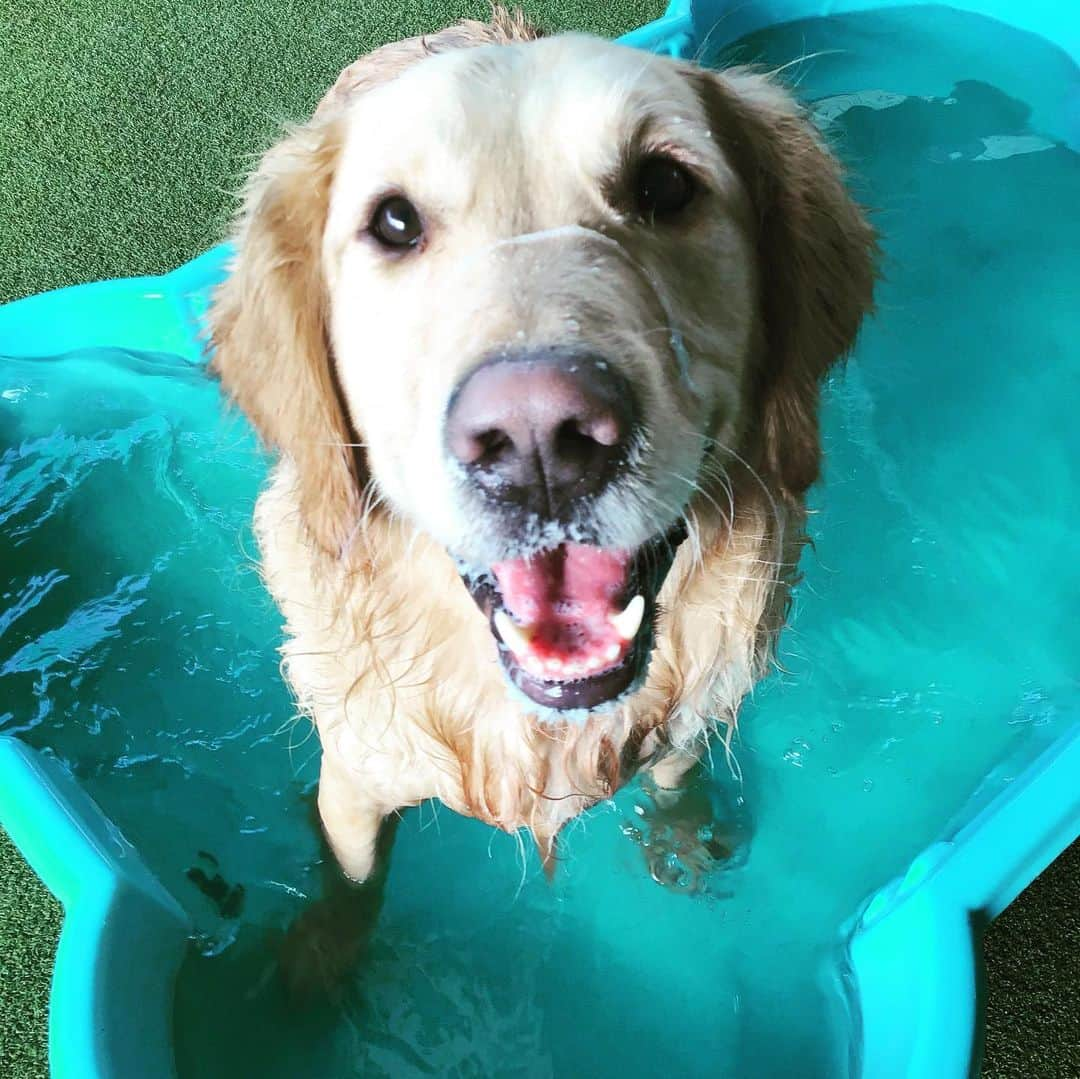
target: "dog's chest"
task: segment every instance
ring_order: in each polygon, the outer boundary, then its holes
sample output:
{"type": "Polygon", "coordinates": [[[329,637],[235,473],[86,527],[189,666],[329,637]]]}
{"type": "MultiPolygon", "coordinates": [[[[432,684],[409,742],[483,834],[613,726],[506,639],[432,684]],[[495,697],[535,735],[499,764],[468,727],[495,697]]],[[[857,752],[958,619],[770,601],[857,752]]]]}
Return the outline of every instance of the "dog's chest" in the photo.
{"type": "Polygon", "coordinates": [[[462,761],[460,791],[454,791],[448,801],[454,808],[509,831],[528,827],[542,844],[581,812],[613,796],[641,768],[654,762],[658,742],[657,733],[634,725],[626,715],[593,718],[586,724],[542,724],[530,716],[520,716],[495,739],[480,733],[475,765],[484,762],[479,769],[471,762],[462,761]]]}

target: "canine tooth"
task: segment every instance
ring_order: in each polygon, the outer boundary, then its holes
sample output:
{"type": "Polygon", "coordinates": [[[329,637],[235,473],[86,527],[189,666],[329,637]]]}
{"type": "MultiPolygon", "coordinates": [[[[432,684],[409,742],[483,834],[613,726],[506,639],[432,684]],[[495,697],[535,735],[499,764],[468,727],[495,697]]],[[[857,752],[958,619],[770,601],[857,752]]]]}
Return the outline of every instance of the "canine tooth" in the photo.
{"type": "Polygon", "coordinates": [[[504,643],[516,654],[526,653],[535,631],[528,627],[523,627],[514,622],[505,611],[499,610],[494,614],[494,625],[504,643]]]}
{"type": "Polygon", "coordinates": [[[645,601],[643,595],[637,594],[620,614],[609,616],[609,620],[623,641],[629,641],[633,639],[641,624],[645,607],[645,601]]]}

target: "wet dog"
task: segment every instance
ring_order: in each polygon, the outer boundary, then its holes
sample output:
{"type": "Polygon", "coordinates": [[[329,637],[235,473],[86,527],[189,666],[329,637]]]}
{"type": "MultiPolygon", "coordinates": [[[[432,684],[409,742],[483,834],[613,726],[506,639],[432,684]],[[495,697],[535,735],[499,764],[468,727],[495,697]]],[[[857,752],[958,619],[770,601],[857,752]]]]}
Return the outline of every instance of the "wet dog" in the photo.
{"type": "Polygon", "coordinates": [[[741,69],[715,72],[582,35],[542,36],[521,18],[497,10],[493,19],[386,46],[347,69],[309,122],[292,130],[266,154],[248,186],[237,230],[235,266],[211,309],[216,371],[279,459],[255,513],[265,578],[288,623],[283,666],[303,712],[315,721],[323,748],[318,804],[324,830],[345,874],[357,882],[373,877],[382,822],[401,807],[432,798],[505,830],[530,829],[549,863],[562,825],[645,768],[671,802],[713,731],[730,731],[743,697],[768,667],[804,537],[804,494],[819,474],[818,398],[822,374],[850,348],[872,300],[874,234],[844,188],[837,162],[787,93],[765,76],[741,69]]]}

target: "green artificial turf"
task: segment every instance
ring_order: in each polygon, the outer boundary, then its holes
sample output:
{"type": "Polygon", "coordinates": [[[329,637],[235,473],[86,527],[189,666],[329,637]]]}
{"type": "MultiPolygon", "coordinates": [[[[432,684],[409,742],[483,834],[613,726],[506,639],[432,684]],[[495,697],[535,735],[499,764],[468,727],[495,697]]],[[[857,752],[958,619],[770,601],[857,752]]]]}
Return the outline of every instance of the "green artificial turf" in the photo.
{"type": "MultiPolygon", "coordinates": [[[[266,147],[283,120],[305,118],[345,65],[384,41],[434,30],[463,16],[482,17],[490,10],[486,0],[352,4],[344,0],[80,0],[0,4],[0,284],[0,301],[67,284],[115,276],[162,272],[183,262],[220,239],[233,205],[232,196],[255,153],[266,147]]],[[[518,5],[547,27],[617,35],[661,15],[663,0],[532,0],[518,5]]]]}
{"type": "Polygon", "coordinates": [[[984,943],[988,988],[985,1003],[986,1033],[984,1051],[983,1079],[1080,1079],[1080,839],[1054,862],[990,927],[984,943]]]}
{"type": "MultiPolygon", "coordinates": [[[[241,176],[284,120],[304,118],[344,65],[379,42],[435,29],[461,16],[483,16],[485,0],[466,3],[349,4],[332,0],[231,0],[66,0],[28,4],[6,3],[0,11],[0,260],[0,301],[80,281],[169,270],[221,239],[241,176]]],[[[1080,1076],[1077,985],[1080,857],[1075,848],[990,929],[987,945],[990,978],[986,1076],[1080,1076]]],[[[60,911],[0,830],[0,1078],[25,1079],[47,1075],[45,1045],[46,1002],[60,911]]],[[[531,0],[520,6],[551,29],[581,29],[612,36],[659,16],[662,0],[531,0]]]]}
{"type": "Polygon", "coordinates": [[[0,1076],[4,1079],[28,1079],[47,1075],[46,1026],[48,991],[54,954],[61,921],[61,906],[40,884],[26,866],[5,833],[0,828],[0,1076]]]}

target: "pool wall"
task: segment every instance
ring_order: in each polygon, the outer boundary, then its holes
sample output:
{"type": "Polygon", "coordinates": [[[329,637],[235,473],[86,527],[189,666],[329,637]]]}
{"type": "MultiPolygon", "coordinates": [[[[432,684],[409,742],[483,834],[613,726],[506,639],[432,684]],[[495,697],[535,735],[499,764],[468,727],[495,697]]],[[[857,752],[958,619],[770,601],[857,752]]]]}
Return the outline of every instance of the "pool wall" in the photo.
{"type": "MultiPolygon", "coordinates": [[[[958,832],[918,855],[905,875],[879,891],[848,924],[847,958],[851,972],[859,1073],[867,1079],[968,1076],[978,1064],[980,930],[1080,834],[1080,713],[1065,734],[958,832]]],[[[0,823],[65,909],[50,998],[49,1062],[54,1079],[136,1079],[174,1075],[170,1022],[174,978],[185,951],[189,926],[182,910],[143,866],[137,854],[59,763],[11,738],[0,738],[0,823]]],[[[211,290],[224,274],[228,251],[220,246],[167,275],[105,282],[64,289],[0,307],[0,356],[46,356],[81,348],[106,346],[168,352],[202,362],[201,321],[211,290]]],[[[875,0],[738,0],[695,3],[675,0],[662,18],[625,36],[625,43],[685,58],[715,52],[749,32],[792,19],[900,6],[875,0]]],[[[1080,9],[1051,0],[962,0],[949,6],[998,19],[1054,42],[1072,63],[1080,59],[1080,9]]],[[[1062,102],[1073,123],[1066,140],[1080,150],[1080,101],[1062,102]]]]}

